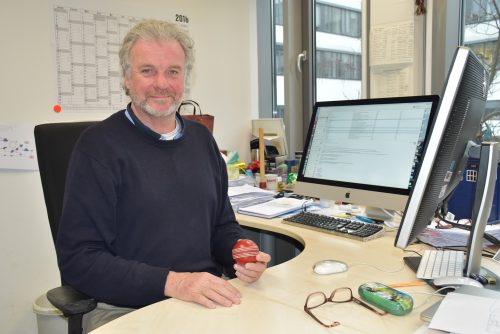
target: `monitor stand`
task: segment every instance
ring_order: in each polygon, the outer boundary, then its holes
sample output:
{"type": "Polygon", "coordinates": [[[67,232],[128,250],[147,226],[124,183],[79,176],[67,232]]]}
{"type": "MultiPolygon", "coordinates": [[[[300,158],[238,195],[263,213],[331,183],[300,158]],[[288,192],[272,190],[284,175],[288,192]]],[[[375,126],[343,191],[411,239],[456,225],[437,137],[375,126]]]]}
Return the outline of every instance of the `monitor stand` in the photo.
{"type": "Polygon", "coordinates": [[[408,256],[403,258],[405,264],[412,270],[416,273],[418,270],[419,265],[421,260],[421,257],[419,256],[408,256]]]}
{"type": "MultiPolygon", "coordinates": [[[[496,279],[496,284],[488,284],[484,285],[484,289],[491,290],[500,291],[500,278],[495,273],[484,267],[480,267],[479,272],[480,275],[485,275],[496,279]]],[[[403,258],[405,264],[413,271],[417,273],[421,258],[420,256],[408,256],[403,258]]],[[[428,285],[437,290],[440,287],[435,286],[432,279],[424,279],[428,285]]],[[[445,295],[446,293],[454,291],[454,289],[447,291],[442,291],[445,295]]]]}
{"type": "MultiPolygon", "coordinates": [[[[483,286],[487,289],[500,291],[500,277],[496,274],[481,265],[483,246],[483,240],[486,223],[491,210],[497,175],[497,168],[499,160],[499,144],[496,142],[486,142],[481,144],[481,149],[479,152],[479,163],[473,207],[471,228],[466,248],[466,257],[464,265],[464,276],[469,277],[473,274],[487,276],[495,280],[495,284],[487,284],[483,286]]],[[[420,257],[405,257],[403,261],[416,273],[420,262],[420,257]]]]}

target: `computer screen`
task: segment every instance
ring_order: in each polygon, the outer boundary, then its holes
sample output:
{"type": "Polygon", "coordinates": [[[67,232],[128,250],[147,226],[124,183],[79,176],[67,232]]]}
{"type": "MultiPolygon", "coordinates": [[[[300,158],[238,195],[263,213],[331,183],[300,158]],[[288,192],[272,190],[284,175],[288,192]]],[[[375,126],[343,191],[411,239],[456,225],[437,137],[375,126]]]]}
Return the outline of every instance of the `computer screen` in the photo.
{"type": "MultiPolygon", "coordinates": [[[[422,164],[413,189],[410,195],[395,241],[395,246],[405,248],[416,239],[419,234],[430,224],[437,214],[442,214],[441,209],[446,203],[455,188],[461,179],[468,157],[468,153],[472,143],[477,140],[481,127],[481,122],[484,114],[488,88],[488,74],[481,62],[470,49],[463,47],[458,47],[451,65],[429,141],[423,157],[422,164]]],[[[476,258],[473,262],[480,262],[482,241],[486,221],[473,221],[473,229],[470,234],[467,256],[467,264],[471,256],[476,258]],[[472,251],[480,245],[479,252],[472,251]],[[477,244],[472,245],[471,241],[477,244]]],[[[491,196],[488,200],[483,201],[480,209],[477,202],[474,203],[476,213],[480,210],[484,211],[487,206],[491,209],[492,191],[491,186],[482,186],[477,194],[481,198],[487,191],[491,196]]],[[[481,218],[474,217],[474,220],[487,220],[490,211],[486,209],[481,218]]],[[[494,169],[499,161],[493,161],[494,169]]]]}
{"type": "Polygon", "coordinates": [[[403,210],[415,177],[439,99],[436,95],[320,102],[315,104],[307,136],[297,180],[294,190],[298,194],[372,207],[396,210],[403,210]]]}
{"type": "Polygon", "coordinates": [[[467,161],[467,149],[469,142],[476,139],[484,112],[484,108],[487,91],[487,73],[482,64],[470,50],[464,47],[458,47],[450,69],[427,148],[423,157],[421,169],[410,197],[396,239],[396,246],[403,248],[407,247],[430,222],[461,179],[464,168],[467,161]]]}

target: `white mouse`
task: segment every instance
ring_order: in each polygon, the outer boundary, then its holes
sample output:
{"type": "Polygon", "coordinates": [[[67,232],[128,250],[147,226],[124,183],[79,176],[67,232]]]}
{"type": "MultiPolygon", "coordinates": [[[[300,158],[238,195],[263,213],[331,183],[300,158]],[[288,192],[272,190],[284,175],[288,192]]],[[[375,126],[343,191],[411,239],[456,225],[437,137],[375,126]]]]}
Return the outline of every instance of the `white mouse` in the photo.
{"type": "Polygon", "coordinates": [[[443,277],[436,278],[433,280],[433,284],[439,287],[452,286],[459,286],[466,285],[478,287],[483,288],[482,284],[476,280],[468,277],[459,277],[449,276],[445,276],[443,277]]]}
{"type": "Polygon", "coordinates": [[[347,271],[348,267],[346,263],[340,261],[334,260],[323,260],[316,262],[313,266],[313,271],[318,274],[324,275],[328,274],[332,274],[339,273],[347,271]]]}

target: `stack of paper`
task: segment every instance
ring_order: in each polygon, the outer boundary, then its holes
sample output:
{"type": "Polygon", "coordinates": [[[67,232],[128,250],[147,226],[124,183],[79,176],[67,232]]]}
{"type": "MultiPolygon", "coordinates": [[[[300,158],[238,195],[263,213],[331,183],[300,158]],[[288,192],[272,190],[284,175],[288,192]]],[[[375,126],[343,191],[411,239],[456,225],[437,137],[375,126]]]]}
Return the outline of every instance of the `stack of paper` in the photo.
{"type": "Polygon", "coordinates": [[[265,190],[245,184],[246,185],[230,187],[228,189],[228,194],[233,210],[237,211],[240,208],[253,205],[260,203],[266,202],[271,200],[275,194],[275,192],[265,190]]]}
{"type": "Polygon", "coordinates": [[[255,216],[266,218],[272,218],[303,209],[305,205],[310,203],[310,201],[302,199],[288,198],[284,197],[284,198],[275,199],[262,203],[245,207],[238,208],[238,213],[255,216]]]}

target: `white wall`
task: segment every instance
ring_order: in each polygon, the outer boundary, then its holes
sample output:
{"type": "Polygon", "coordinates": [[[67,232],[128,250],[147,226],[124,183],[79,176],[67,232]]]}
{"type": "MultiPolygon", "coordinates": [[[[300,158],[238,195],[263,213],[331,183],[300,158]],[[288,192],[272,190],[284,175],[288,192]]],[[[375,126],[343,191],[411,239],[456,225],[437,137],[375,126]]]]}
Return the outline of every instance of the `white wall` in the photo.
{"type": "MultiPolygon", "coordinates": [[[[195,0],[90,0],[86,1],[60,0],[58,4],[120,14],[151,11],[158,13],[178,10],[188,15],[190,20],[190,32],[196,43],[197,55],[191,97],[199,102],[205,112],[215,115],[214,135],[221,148],[238,151],[244,160],[248,160],[248,139],[251,131],[250,120],[258,115],[257,83],[256,20],[255,1],[215,0],[211,1],[195,0]]],[[[54,250],[49,229],[38,172],[0,170],[0,260],[2,264],[0,283],[0,333],[36,333],[36,318],[32,311],[32,302],[36,297],[60,283],[54,250]]],[[[0,123],[33,123],[96,119],[102,119],[109,114],[55,114],[52,110],[56,94],[55,90],[51,38],[52,21],[51,10],[53,2],[49,0],[17,0],[0,3],[0,40],[2,44],[0,55],[0,123]]]]}

